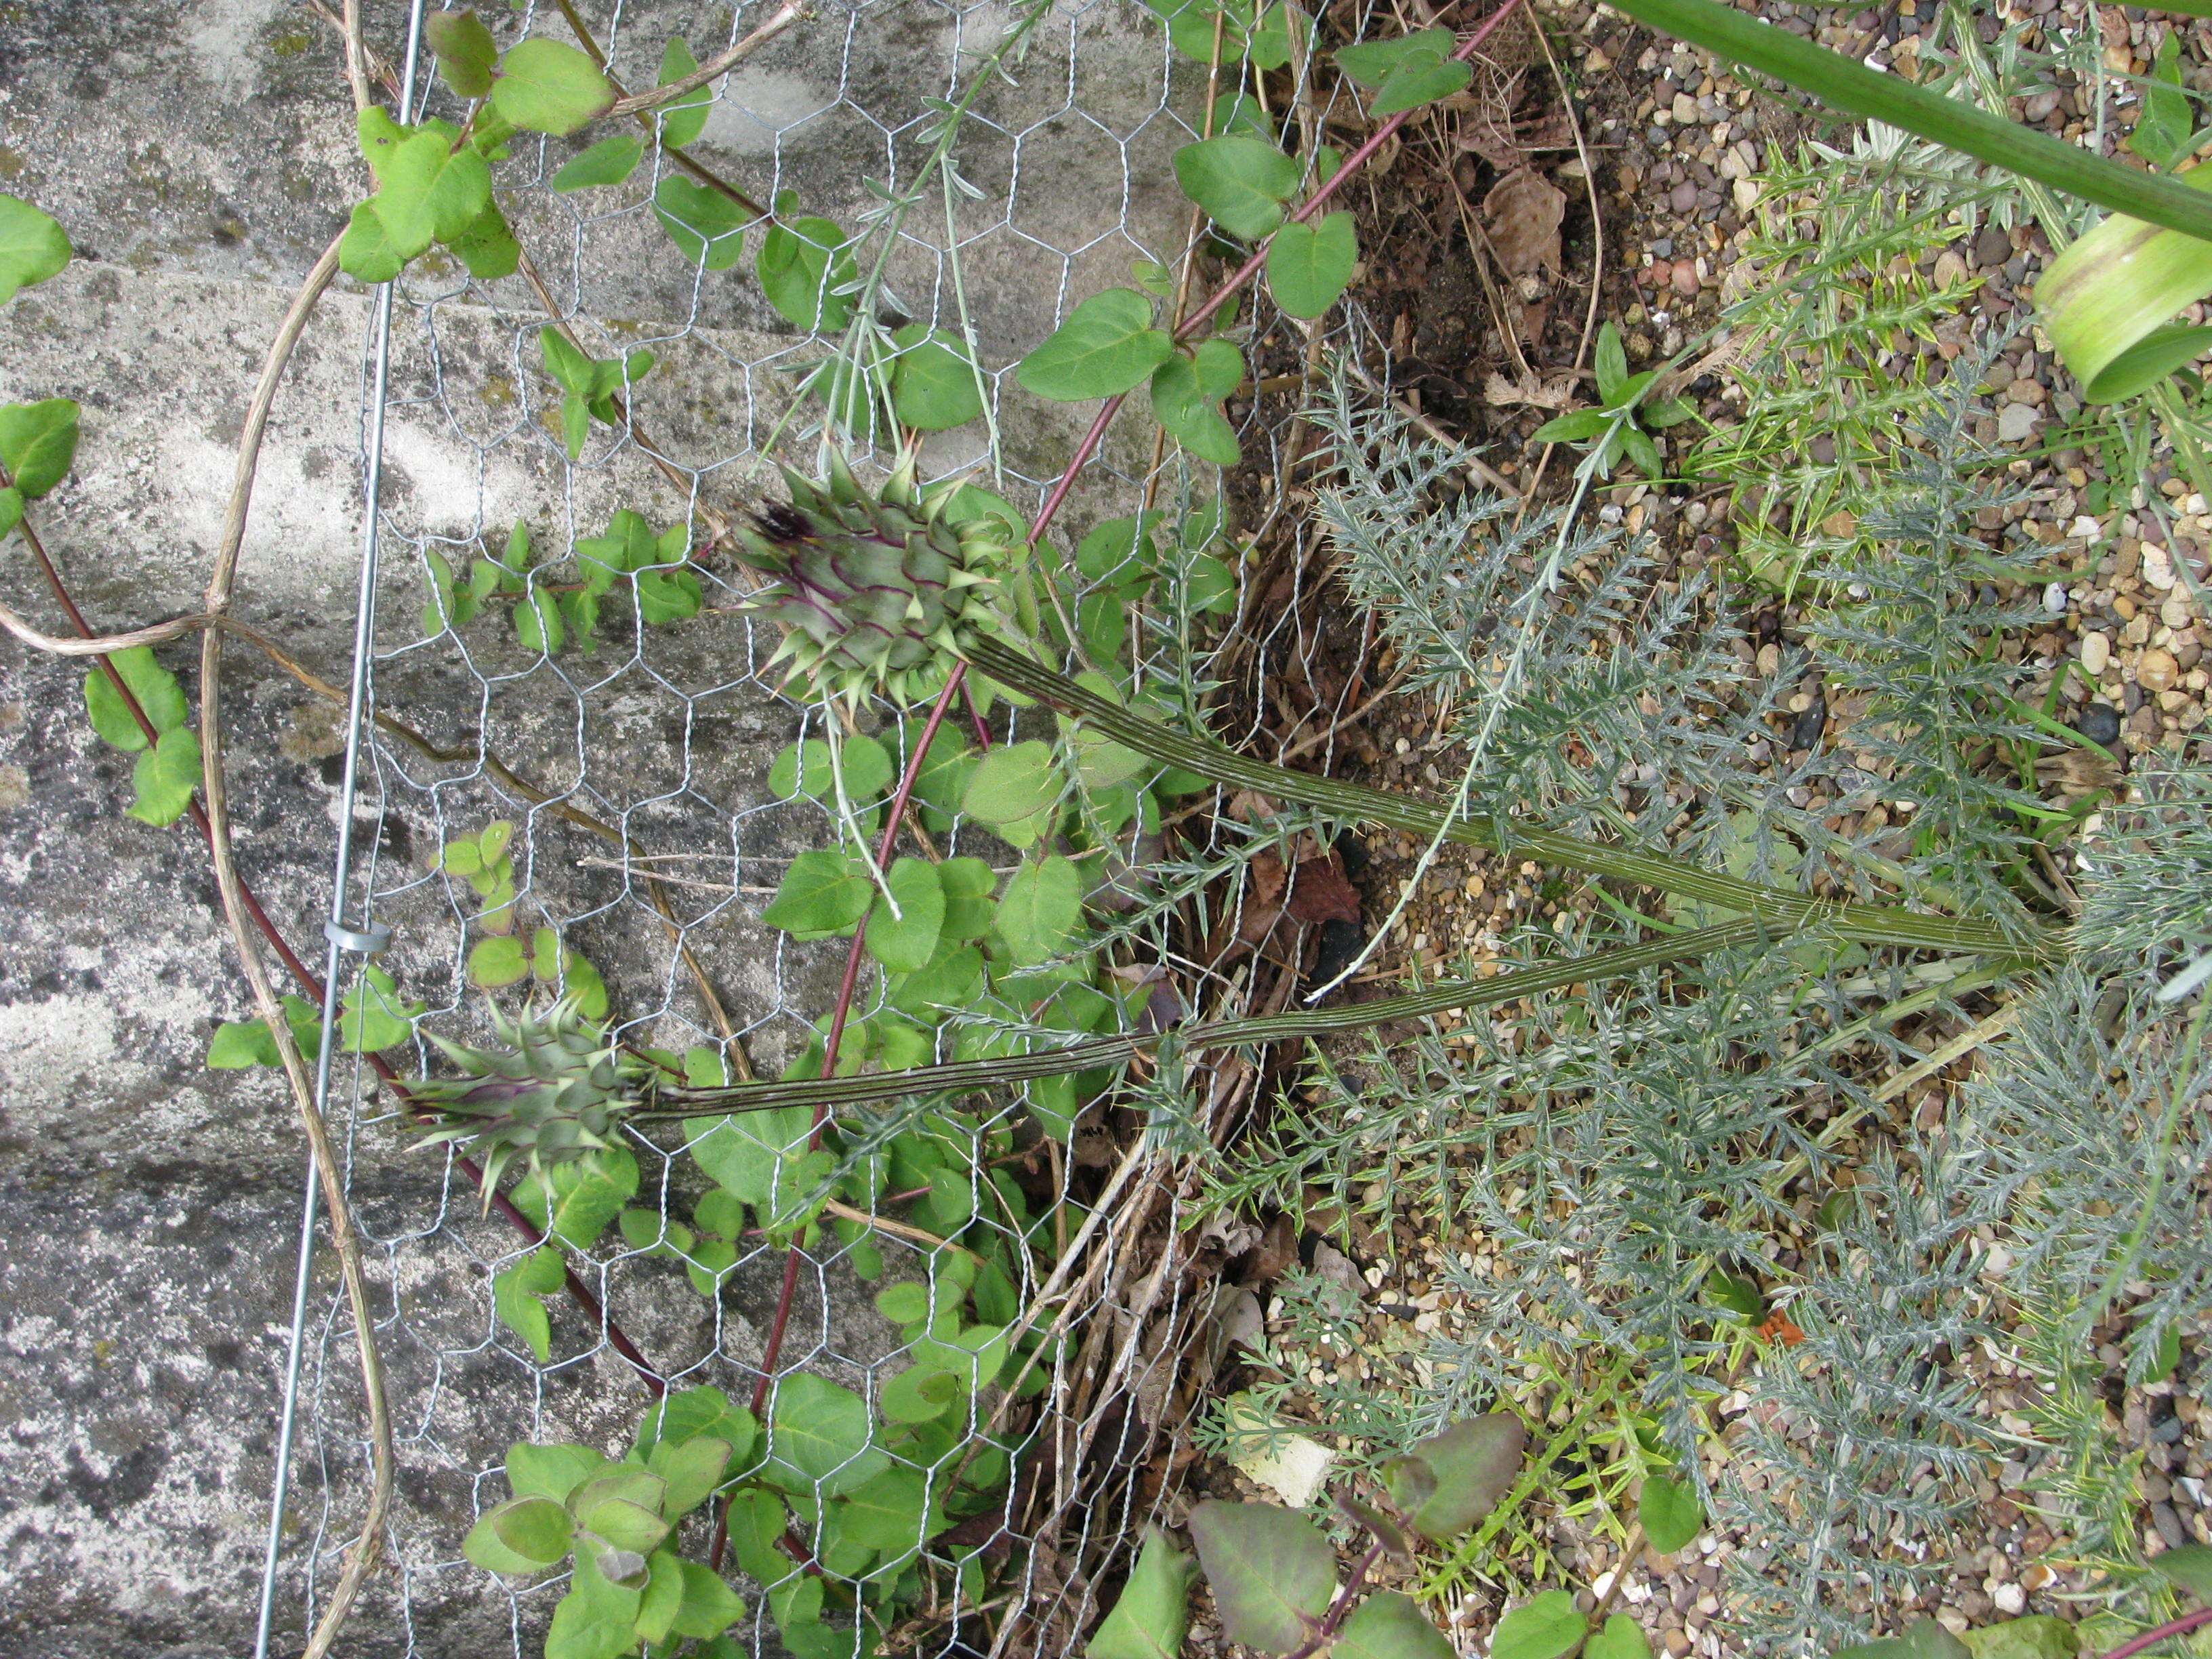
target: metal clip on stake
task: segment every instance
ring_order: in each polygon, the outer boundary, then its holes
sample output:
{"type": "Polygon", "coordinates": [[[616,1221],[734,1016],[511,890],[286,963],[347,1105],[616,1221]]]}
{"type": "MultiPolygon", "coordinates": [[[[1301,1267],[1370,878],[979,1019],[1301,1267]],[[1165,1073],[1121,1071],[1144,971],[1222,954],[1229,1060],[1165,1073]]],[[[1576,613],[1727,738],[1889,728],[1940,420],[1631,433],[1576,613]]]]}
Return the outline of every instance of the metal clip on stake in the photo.
{"type": "Polygon", "coordinates": [[[378,956],[389,947],[392,939],[392,931],[390,925],[369,920],[358,928],[334,921],[325,921],[323,928],[325,938],[341,950],[368,957],[378,956]]]}

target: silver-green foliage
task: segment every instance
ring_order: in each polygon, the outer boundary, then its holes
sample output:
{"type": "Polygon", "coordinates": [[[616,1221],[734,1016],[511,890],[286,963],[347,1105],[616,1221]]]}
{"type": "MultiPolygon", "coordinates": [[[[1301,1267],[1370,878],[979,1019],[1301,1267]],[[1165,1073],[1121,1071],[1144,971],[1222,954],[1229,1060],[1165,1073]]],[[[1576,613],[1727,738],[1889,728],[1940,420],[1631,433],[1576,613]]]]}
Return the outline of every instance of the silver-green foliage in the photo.
{"type": "MultiPolygon", "coordinates": [[[[1968,981],[2014,1001],[1979,1076],[1934,1124],[1869,1092],[1887,1054],[1913,1064],[1887,1025],[1908,1009],[1975,1019],[1902,963],[1805,938],[1680,964],[1578,1000],[1534,1000],[1513,1019],[1314,1063],[1312,1097],[1216,1175],[1221,1198],[1420,1221],[1442,1244],[1458,1327],[1388,1352],[1361,1342],[1358,1310],[1313,1277],[1286,1284],[1267,1401],[1294,1391],[1381,1451],[1449,1417],[1530,1395],[1529,1377],[1583,1375],[1601,1353],[1627,1367],[1643,1413],[1703,1490],[1699,1451],[1731,1423],[1711,1509],[1735,1536],[1740,1628],[1760,1651],[1812,1654],[1895,1623],[1887,1611],[1956,1553],[1980,1480],[2014,1456],[2083,1549],[2122,1563],[2135,1553],[2098,1382],[2093,1326],[2124,1315],[2136,1381],[2172,1366],[2176,1321],[2212,1296],[2212,1237],[2191,1174],[2212,1160],[2212,1134],[2185,1108],[2209,1084],[2190,963],[2212,946],[2212,770],[2159,765],[2081,851],[2078,957],[2034,978],[1991,963],[1968,981]],[[2029,1447],[1998,1427],[1969,1360],[1988,1343],[2040,1374],[2029,1447]],[[1711,1297],[1721,1275],[1758,1279],[1793,1323],[1764,1358],[1711,1297]],[[1332,1381],[1298,1356],[1322,1341],[1368,1356],[1367,1382],[1332,1381]],[[1481,1236],[1507,1274],[1462,1253],[1468,1234],[1481,1236]]],[[[1473,757],[1469,804],[1524,824],[1599,833],[1868,890],[1887,888],[2022,929],[2039,920],[2033,843],[2053,817],[1996,757],[2045,741],[2019,708],[2031,672],[2002,648],[2033,613],[2003,600],[1973,515],[2005,500],[2001,473],[1971,438],[1974,391],[1996,343],[1984,339],[1921,397],[1887,463],[1852,482],[1857,543],[1818,567],[1802,659],[1759,683],[1710,590],[1661,580],[1635,543],[1505,505],[1462,485],[1461,459],[1339,398],[1328,417],[1341,471],[1320,503],[1352,583],[1423,688],[1448,695],[1473,757]],[[1779,697],[1809,661],[1852,717],[1837,744],[1778,767],[1779,697]],[[1909,829],[1848,836],[1821,822],[1880,802],[1909,829]]],[[[1548,927],[1504,942],[1507,955],[1562,948],[1548,927]]]]}

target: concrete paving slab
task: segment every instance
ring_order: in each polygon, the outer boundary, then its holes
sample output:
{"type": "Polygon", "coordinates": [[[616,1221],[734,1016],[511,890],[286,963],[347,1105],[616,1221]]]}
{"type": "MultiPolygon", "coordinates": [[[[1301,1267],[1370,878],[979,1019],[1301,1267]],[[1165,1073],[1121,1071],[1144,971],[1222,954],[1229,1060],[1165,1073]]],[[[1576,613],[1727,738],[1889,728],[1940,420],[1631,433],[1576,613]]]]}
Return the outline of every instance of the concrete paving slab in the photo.
{"type": "MultiPolygon", "coordinates": [[[[29,653],[0,642],[0,1659],[240,1655],[251,1644],[302,1158],[289,1105],[272,1078],[201,1065],[215,1024],[247,1011],[193,837],[123,818],[131,760],[99,744],[82,718],[80,668],[29,653]]],[[[686,268],[652,220],[653,178],[562,197],[544,184],[592,136],[518,143],[497,184],[561,310],[601,355],[645,345],[661,359],[636,396],[636,426],[692,480],[678,489],[647,463],[635,434],[599,428],[573,468],[547,428],[558,397],[538,368],[539,299],[519,277],[475,285],[434,254],[403,278],[395,326],[376,679],[380,703],[442,745],[484,741],[518,772],[659,852],[711,854],[707,876],[739,890],[679,892],[685,934],[764,1070],[781,1064],[828,1004],[837,947],[789,945],[757,923],[763,893],[822,827],[769,798],[764,774],[799,714],[751,674],[769,644],[727,616],[544,661],[495,620],[432,638],[421,623],[427,550],[461,550],[523,519],[551,557],[628,506],[661,527],[751,500],[763,443],[818,348],[773,313],[749,276],[686,268]]],[[[80,256],[65,274],[0,309],[0,398],[75,397],[85,410],[78,469],[38,516],[94,625],[124,627],[198,606],[252,378],[293,290],[362,187],[335,41],[312,14],[278,0],[50,0],[0,15],[0,185],[61,218],[80,256]]],[[[1184,219],[1166,162],[1192,101],[1141,8],[1103,1],[1050,12],[1024,61],[981,96],[960,165],[982,198],[910,213],[885,269],[899,316],[948,323],[966,293],[1018,501],[1061,464],[1091,411],[1040,405],[1006,372],[1078,299],[1176,246],[1184,219]]],[[[515,1245],[397,1138],[372,1098],[338,1112],[379,1289],[404,1451],[394,1559],[367,1595],[343,1651],[443,1659],[534,1649],[551,1596],[510,1598],[457,1553],[510,1439],[573,1436],[617,1447],[643,1399],[592,1328],[556,1309],[553,1364],[536,1366],[490,1315],[487,1274],[515,1245]]],[[[460,969],[469,895],[434,872],[442,842],[501,816],[522,823],[524,900],[600,966],[622,1015],[676,1045],[714,1029],[637,881],[594,863],[607,845],[515,796],[472,762],[433,762],[389,741],[379,746],[358,818],[399,984],[456,1030],[477,1016],[460,969]]],[[[930,98],[976,70],[1012,9],[902,2],[814,15],[724,84],[696,152],[709,166],[850,225],[873,199],[868,182],[911,179],[930,98]]],[[[368,292],[343,280],[318,309],[276,405],[241,566],[237,608],[327,678],[345,676],[357,568],[368,292]]],[[[240,863],[283,930],[318,940],[338,807],[334,711],[249,650],[230,650],[226,709],[240,863]]],[[[360,1501],[362,1462],[343,1317],[319,1310],[280,1611],[296,1646],[313,1566],[326,1589],[360,1501]]],[[[697,1380],[740,1386],[781,1266],[763,1257],[709,1307],[647,1261],[605,1266],[610,1304],[649,1354],[697,1380]]],[[[647,84],[672,33],[705,56],[760,13],[648,0],[600,29],[625,82],[647,84]]],[[[823,1277],[800,1355],[848,1378],[895,1340],[849,1276],[823,1277]]],[[[0,592],[52,627],[58,619],[19,540],[0,548],[0,592]]],[[[1140,472],[1151,439],[1131,421],[1109,441],[1115,471],[1140,472]]],[[[404,8],[369,3],[371,44],[398,55],[404,8]]],[[[1127,507],[1110,488],[1084,498],[1071,528],[1127,507]]],[[[977,454],[973,434],[951,434],[928,452],[948,467],[977,454]]],[[[561,27],[486,6],[495,29],[561,27]]],[[[195,652],[160,653],[191,683],[195,652]]]]}

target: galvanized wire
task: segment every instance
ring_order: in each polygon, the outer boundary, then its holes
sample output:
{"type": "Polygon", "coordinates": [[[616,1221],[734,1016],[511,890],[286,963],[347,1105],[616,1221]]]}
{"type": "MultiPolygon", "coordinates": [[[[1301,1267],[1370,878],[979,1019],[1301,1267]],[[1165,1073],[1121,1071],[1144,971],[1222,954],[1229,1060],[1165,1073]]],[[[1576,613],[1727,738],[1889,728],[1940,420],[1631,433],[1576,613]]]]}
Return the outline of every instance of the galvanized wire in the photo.
{"type": "MultiPolygon", "coordinates": [[[[660,359],[613,426],[594,421],[577,464],[561,454],[556,391],[539,369],[542,295],[520,276],[482,283],[434,253],[391,286],[392,331],[366,388],[367,475],[388,480],[365,544],[357,687],[425,741],[356,722],[345,772],[333,921],[374,918],[397,932],[382,964],[429,1032],[481,1036],[485,999],[468,983],[480,901],[441,859],[446,845],[508,821],[521,933],[549,926],[605,975],[615,1027],[629,1042],[679,1052],[698,1045],[770,1076],[802,1049],[829,1009],[842,941],[798,945],[757,919],[791,856],[836,837],[827,813],[769,792],[769,759],[827,719],[777,693],[771,633],[727,612],[744,580],[715,538],[763,487],[767,454],[804,468],[818,452],[791,411],[803,372],[824,349],[771,316],[750,272],[687,270],[653,220],[657,157],[623,185],[558,194],[550,183],[576,144],[521,137],[495,173],[500,198],[556,310],[594,357],[647,348],[660,359]],[[454,629],[420,618],[433,554],[461,569],[526,520],[544,583],[561,583],[571,548],[624,507],[690,532],[710,614],[665,629],[608,622],[595,650],[526,651],[501,613],[454,629]]],[[[507,1493],[501,1464],[511,1441],[577,1439],[619,1453],[649,1396],[613,1348],[610,1324],[626,1329],[671,1384],[750,1392],[783,1249],[748,1240],[721,1294],[695,1297],[680,1267],[608,1236],[573,1263],[605,1311],[596,1325],[553,1296],[550,1357],[542,1363],[495,1310],[492,1279],[529,1253],[448,1165],[401,1157],[392,1106],[358,1066],[325,1099],[384,1312],[380,1322],[402,1471],[383,1573],[361,1601],[350,1637],[365,1652],[535,1655],[560,1582],[517,1588],[460,1559],[467,1527],[507,1493]]],[[[1202,125],[1203,69],[1176,59],[1149,14],[1094,2],[1048,12],[1024,61],[977,97],[953,155],[981,198],[925,196],[896,231],[883,304],[977,343],[990,418],[926,447],[927,471],[958,469],[1033,511],[1069,442],[1011,368],[1085,292],[1127,279],[1128,260],[1180,261],[1188,221],[1167,162],[1202,125]]],[[[1202,1321],[1170,1241],[1190,1219],[1169,1151],[1115,1149],[1059,1273],[1031,1263],[1019,1292],[1048,1297],[1072,1341],[1054,1364],[1047,1457],[1003,1517],[1017,1571],[987,1613],[942,1608],[927,1651],[1064,1652],[1095,1622],[1103,1571],[1176,1501],[1168,1446],[1197,1402],[1182,1360],[1202,1321]]],[[[965,93],[1010,15],[994,3],[830,4],[719,87],[702,155],[758,199],[787,189],[849,229],[873,200],[863,177],[909,189],[928,101],[965,93]]],[[[366,1442],[343,1362],[349,1316],[301,1264],[301,1364],[283,1402],[302,1424],[289,1494],[280,1468],[266,1595],[278,1632],[308,1624],[366,1485],[366,1442]]],[[[902,1362],[896,1331],[878,1316],[842,1243],[811,1252],[779,1371],[804,1369],[862,1390],[902,1362]]],[[[1170,453],[1154,471],[1149,425],[1127,417],[1048,551],[1147,497],[1173,510],[1215,489],[1170,453]]],[[[586,18],[629,88],[651,84],[663,40],[684,33],[702,61],[767,15],[757,3],[736,10],[625,5],[586,18]]],[[[633,1136],[641,1207],[680,1221],[696,1192],[682,1125],[633,1136]]],[[[1304,558],[1286,576],[1291,604],[1244,620],[1253,675],[1318,649],[1304,558]]],[[[1239,422],[1258,477],[1289,478],[1297,430],[1273,404],[1239,422]]],[[[1308,356],[1306,331],[1254,303],[1247,311],[1255,372],[1265,348],[1308,356]]],[[[1141,672],[1183,675],[1185,617],[1140,635],[1141,672]]],[[[405,108],[458,118],[410,44],[405,108]]],[[[876,1231],[887,1283],[915,1277],[923,1251],[898,1231],[876,1231]]],[[[775,1653],[775,1625],[757,1600],[740,1644],[775,1653]]],[[[997,846],[956,823],[941,849],[991,855],[997,846]]],[[[985,1128],[1023,1109],[1011,1099],[971,1105],[985,1128]]],[[[333,948],[333,998],[362,970],[333,948]]],[[[1189,992],[1233,1012],[1234,979],[1189,992]]],[[[541,7],[523,27],[564,39],[559,18],[541,7]]],[[[896,727],[877,708],[861,720],[891,741],[896,727]]],[[[1201,821],[1184,855],[1212,852],[1201,821]]]]}

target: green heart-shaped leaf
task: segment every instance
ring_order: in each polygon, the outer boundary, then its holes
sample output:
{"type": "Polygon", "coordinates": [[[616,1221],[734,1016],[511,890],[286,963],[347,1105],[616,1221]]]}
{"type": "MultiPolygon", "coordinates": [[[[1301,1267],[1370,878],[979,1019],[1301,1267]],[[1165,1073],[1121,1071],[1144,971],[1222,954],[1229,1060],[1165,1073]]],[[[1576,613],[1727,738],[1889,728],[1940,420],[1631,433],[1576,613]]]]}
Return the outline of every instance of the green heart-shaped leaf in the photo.
{"type": "Polygon", "coordinates": [[[526,40],[509,50],[499,64],[489,95],[495,109],[515,127],[564,137],[606,112],[615,101],[614,87],[587,56],[576,48],[541,37],[526,40]]]}
{"type": "Polygon", "coordinates": [[[1273,145],[1246,135],[1231,133],[1178,149],[1173,158],[1174,171],[1186,195],[1231,235],[1250,240],[1265,235],[1283,222],[1282,204],[1297,191],[1303,173],[1298,163],[1273,145]]]}
{"type": "Polygon", "coordinates": [[[1350,282],[1358,261],[1358,244],[1352,214],[1334,211],[1315,223],[1289,223],[1278,231],[1269,247],[1266,269],[1270,292],[1278,307],[1291,316],[1308,319],[1321,317],[1336,301],[1350,282]]]}
{"type": "Polygon", "coordinates": [[[13,196],[0,195],[0,305],[14,296],[18,289],[47,280],[64,268],[72,254],[69,241],[59,223],[39,209],[13,196]]]}
{"type": "Polygon", "coordinates": [[[1017,366],[1017,379],[1025,390],[1054,401],[1080,401],[1125,393],[1145,381],[1174,351],[1169,335],[1151,326],[1152,307],[1147,297],[1132,289],[1109,289],[1079,304],[1058,329],[1017,366]]]}

